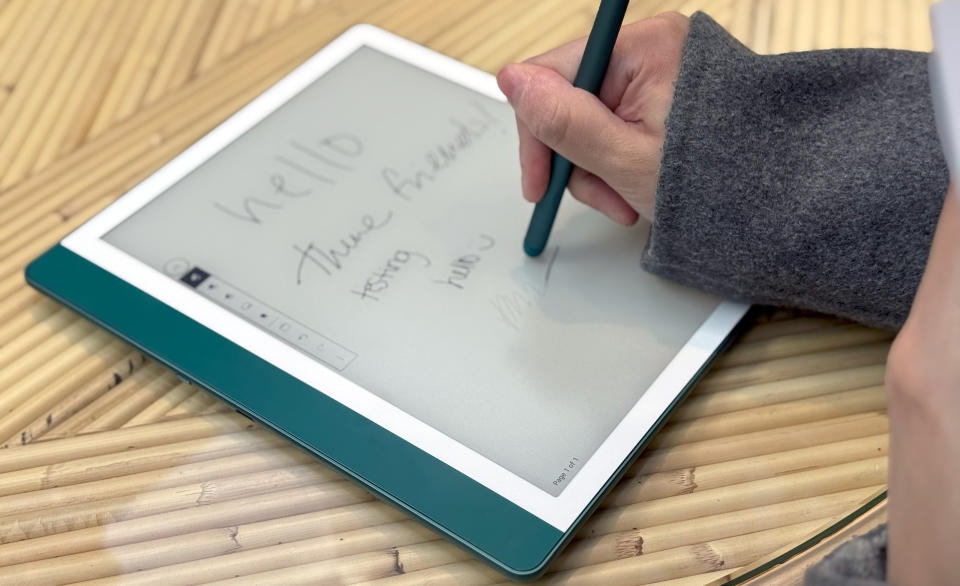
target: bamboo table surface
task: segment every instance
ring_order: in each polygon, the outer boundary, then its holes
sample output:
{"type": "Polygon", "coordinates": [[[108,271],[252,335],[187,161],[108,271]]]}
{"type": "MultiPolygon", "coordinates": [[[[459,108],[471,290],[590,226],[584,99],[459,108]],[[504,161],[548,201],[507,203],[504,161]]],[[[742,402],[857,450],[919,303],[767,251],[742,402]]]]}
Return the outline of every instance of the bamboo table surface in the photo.
{"type": "MultiPolygon", "coordinates": [[[[240,583],[488,584],[503,581],[503,577],[244,418],[111,335],[26,286],[22,272],[26,263],[166,161],[353,23],[370,22],[490,72],[507,62],[531,56],[590,30],[595,0],[0,0],[0,445],[0,583],[114,582],[180,584],[225,580],[240,583]]],[[[569,584],[706,583],[795,543],[857,507],[886,484],[887,423],[882,382],[890,334],[831,319],[778,312],[761,319],[716,365],[548,572],[545,581],[569,584]]],[[[758,52],[868,46],[929,50],[926,0],[633,0],[627,21],[666,10],[704,10],[758,52]]]]}

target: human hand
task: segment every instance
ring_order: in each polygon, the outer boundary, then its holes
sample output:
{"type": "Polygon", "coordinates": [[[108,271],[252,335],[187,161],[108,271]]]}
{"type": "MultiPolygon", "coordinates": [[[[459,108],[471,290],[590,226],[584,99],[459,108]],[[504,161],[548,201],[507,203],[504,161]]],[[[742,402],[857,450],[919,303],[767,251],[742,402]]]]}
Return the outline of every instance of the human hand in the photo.
{"type": "Polygon", "coordinates": [[[908,318],[894,342],[888,358],[886,379],[890,433],[888,581],[898,584],[960,584],[960,568],[954,548],[960,539],[960,210],[956,193],[952,191],[947,197],[934,238],[928,262],[908,318]]]}
{"type": "Polygon", "coordinates": [[[524,198],[535,203],[542,198],[549,179],[551,149],[570,160],[575,166],[568,184],[569,190],[580,201],[602,212],[616,222],[627,225],[635,223],[640,215],[651,221],[654,216],[656,185],[665,133],[665,120],[670,109],[689,23],[688,18],[678,13],[666,13],[623,27],[618,37],[605,78],[598,96],[572,86],[586,42],[585,38],[573,41],[520,64],[508,64],[497,75],[498,84],[516,111],[524,198]]]}

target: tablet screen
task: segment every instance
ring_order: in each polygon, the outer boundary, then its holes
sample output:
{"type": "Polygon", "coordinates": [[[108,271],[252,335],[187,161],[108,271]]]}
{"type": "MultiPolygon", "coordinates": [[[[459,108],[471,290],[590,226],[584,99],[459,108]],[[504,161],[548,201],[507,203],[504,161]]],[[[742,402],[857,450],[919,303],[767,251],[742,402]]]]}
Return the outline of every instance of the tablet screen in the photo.
{"type": "Polygon", "coordinates": [[[369,47],[362,46],[236,139],[102,236],[104,240],[184,287],[253,324],[311,360],[315,368],[331,370],[551,496],[560,496],[630,409],[720,303],[717,298],[666,282],[641,270],[640,260],[648,229],[618,227],[570,198],[564,202],[549,245],[540,259],[524,256],[521,243],[531,209],[520,197],[514,113],[507,104],[369,47]]]}

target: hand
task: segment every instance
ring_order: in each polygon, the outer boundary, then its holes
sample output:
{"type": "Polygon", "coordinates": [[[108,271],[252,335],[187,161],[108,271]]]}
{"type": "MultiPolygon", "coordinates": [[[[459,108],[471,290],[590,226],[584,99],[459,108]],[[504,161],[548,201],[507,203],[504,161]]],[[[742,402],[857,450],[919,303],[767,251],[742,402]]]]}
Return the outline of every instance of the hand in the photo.
{"type": "Polygon", "coordinates": [[[947,197],[934,238],[927,266],[907,320],[894,342],[887,363],[888,412],[890,419],[890,443],[888,581],[898,584],[960,584],[960,569],[955,550],[960,537],[960,209],[955,191],[947,197]]]}
{"type": "Polygon", "coordinates": [[[665,121],[670,108],[689,23],[688,18],[678,13],[665,13],[621,28],[598,98],[572,85],[586,42],[585,38],[574,41],[520,64],[507,65],[497,75],[498,84],[516,111],[524,197],[533,203],[541,199],[548,183],[551,148],[576,165],[568,185],[572,194],[582,202],[602,212],[616,222],[627,225],[635,223],[639,215],[653,220],[657,178],[665,132],[665,121]]]}

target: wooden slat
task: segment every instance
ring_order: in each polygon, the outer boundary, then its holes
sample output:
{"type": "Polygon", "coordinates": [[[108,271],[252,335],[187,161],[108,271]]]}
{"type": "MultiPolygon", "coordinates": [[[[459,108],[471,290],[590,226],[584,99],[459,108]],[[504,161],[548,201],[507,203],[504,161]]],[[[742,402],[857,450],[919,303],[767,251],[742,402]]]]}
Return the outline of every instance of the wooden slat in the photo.
{"type": "Polygon", "coordinates": [[[43,149],[57,129],[58,125],[63,126],[61,114],[71,97],[76,94],[76,86],[96,44],[97,31],[101,30],[113,6],[108,2],[94,2],[84,2],[83,7],[89,10],[77,16],[84,24],[75,29],[78,33],[75,47],[70,44],[70,38],[61,39],[60,43],[69,60],[65,63],[63,71],[52,80],[47,101],[36,100],[37,108],[36,115],[28,134],[12,156],[8,167],[0,182],[0,187],[13,184],[30,174],[37,164],[43,149]]]}
{"type": "Polygon", "coordinates": [[[843,13],[842,26],[839,47],[850,48],[861,47],[863,42],[861,36],[861,31],[862,19],[861,14],[864,3],[873,0],[842,0],[843,8],[843,13]]]}
{"type": "MultiPolygon", "coordinates": [[[[0,55],[8,54],[12,47],[16,42],[16,38],[11,38],[10,31],[14,26],[21,12],[26,6],[28,0],[10,0],[12,1],[0,7],[0,55]]],[[[0,60],[0,63],[5,63],[5,60],[0,60]]]]}
{"type": "Polygon", "coordinates": [[[231,35],[231,31],[236,25],[236,20],[240,17],[242,12],[248,9],[248,3],[244,0],[225,0],[222,4],[215,24],[206,40],[196,67],[197,73],[203,73],[212,67],[226,55],[225,45],[227,38],[231,35]]]}
{"type": "Polygon", "coordinates": [[[884,34],[887,17],[884,0],[869,0],[861,3],[861,17],[862,21],[861,38],[861,45],[867,47],[884,47],[884,34]]]}
{"type": "MultiPolygon", "coordinates": [[[[14,157],[34,122],[38,110],[44,105],[51,87],[59,75],[77,37],[82,28],[73,26],[75,17],[83,21],[83,10],[91,6],[89,2],[72,2],[66,4],[57,12],[49,25],[49,33],[42,36],[18,80],[18,86],[0,110],[0,186],[1,190],[13,182],[7,176],[14,157]]],[[[20,49],[20,55],[29,54],[20,49]]]]}
{"type": "Polygon", "coordinates": [[[112,115],[111,120],[123,120],[137,111],[144,98],[162,55],[177,25],[179,17],[184,6],[184,0],[168,0],[160,4],[163,8],[157,15],[146,41],[141,54],[135,54],[136,61],[130,78],[112,115]]]}
{"type": "Polygon", "coordinates": [[[842,3],[835,0],[819,0],[816,12],[817,14],[817,26],[815,48],[823,50],[837,48],[841,23],[842,3]]]}
{"type": "Polygon", "coordinates": [[[162,54],[143,97],[143,104],[152,104],[166,94],[182,86],[190,78],[196,67],[202,45],[215,23],[222,4],[216,1],[206,1],[204,2],[189,2],[184,5],[183,12],[166,48],[162,54]]]}
{"type": "Polygon", "coordinates": [[[104,95],[102,105],[92,122],[88,131],[91,136],[96,136],[113,123],[115,119],[122,116],[121,104],[126,98],[128,87],[132,84],[137,72],[137,68],[159,24],[166,7],[163,2],[154,2],[146,4],[146,10],[140,18],[130,23],[136,31],[132,42],[126,50],[115,74],[110,81],[109,88],[104,95]]]}
{"type": "Polygon", "coordinates": [[[90,127],[100,109],[103,96],[107,91],[116,69],[128,51],[129,42],[136,36],[139,16],[149,4],[140,2],[121,2],[117,10],[114,28],[105,28],[105,36],[108,40],[102,62],[100,67],[96,69],[83,102],[76,111],[74,121],[60,146],[59,153],[62,155],[71,151],[88,139],[90,127]]]}
{"type": "MultiPolygon", "coordinates": [[[[20,76],[33,55],[36,47],[41,41],[48,25],[55,16],[55,6],[50,3],[36,2],[25,2],[21,10],[10,19],[8,36],[0,49],[0,86],[7,88],[14,88],[19,84],[25,93],[32,89],[20,76]]],[[[10,95],[15,92],[9,90],[0,97],[0,108],[6,109],[10,95]]]]}
{"type": "Polygon", "coordinates": [[[117,61],[118,50],[125,49],[130,36],[137,30],[137,26],[131,26],[128,20],[135,20],[147,5],[138,3],[112,4],[108,2],[100,2],[108,11],[107,21],[95,30],[91,30],[94,46],[84,63],[67,100],[57,115],[57,120],[51,129],[33,166],[32,173],[41,171],[74,147],[81,141],[96,113],[95,108],[100,102],[110,77],[114,73],[117,61]]]}

